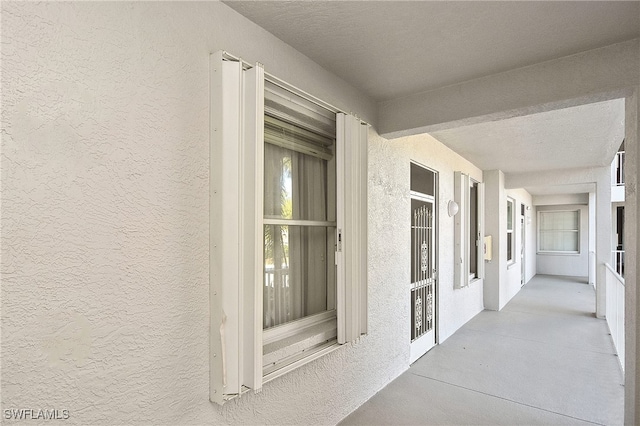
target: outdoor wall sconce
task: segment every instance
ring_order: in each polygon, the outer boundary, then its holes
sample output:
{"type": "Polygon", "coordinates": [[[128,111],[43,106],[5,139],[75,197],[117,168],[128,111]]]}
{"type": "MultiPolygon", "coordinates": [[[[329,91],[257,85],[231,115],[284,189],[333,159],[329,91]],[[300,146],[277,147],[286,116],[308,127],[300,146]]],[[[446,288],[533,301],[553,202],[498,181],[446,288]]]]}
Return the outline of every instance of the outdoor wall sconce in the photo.
{"type": "Polygon", "coordinates": [[[448,213],[449,217],[452,217],[456,215],[459,211],[459,204],[452,200],[451,199],[448,203],[448,213]]]}

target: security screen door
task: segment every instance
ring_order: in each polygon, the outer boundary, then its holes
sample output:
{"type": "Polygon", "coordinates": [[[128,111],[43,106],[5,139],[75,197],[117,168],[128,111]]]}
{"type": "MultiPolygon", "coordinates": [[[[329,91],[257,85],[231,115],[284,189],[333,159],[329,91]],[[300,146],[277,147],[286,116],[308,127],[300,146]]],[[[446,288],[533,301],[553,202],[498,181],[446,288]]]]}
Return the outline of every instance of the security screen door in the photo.
{"type": "Polygon", "coordinates": [[[435,201],[436,173],[411,163],[411,282],[410,289],[411,325],[410,363],[415,361],[435,345],[436,252],[435,241],[436,217],[435,201]]]}

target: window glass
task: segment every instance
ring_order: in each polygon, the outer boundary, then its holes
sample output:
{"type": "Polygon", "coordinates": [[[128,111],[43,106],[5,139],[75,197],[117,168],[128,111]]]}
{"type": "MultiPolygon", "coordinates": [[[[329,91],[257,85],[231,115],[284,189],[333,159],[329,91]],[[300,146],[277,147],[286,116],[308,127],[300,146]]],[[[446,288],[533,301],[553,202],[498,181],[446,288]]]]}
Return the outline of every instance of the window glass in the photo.
{"type": "Polygon", "coordinates": [[[335,164],[335,140],[266,115],[265,122],[264,173],[264,255],[263,328],[266,329],[335,308],[335,219],[336,215],[335,164]]]}
{"type": "Polygon", "coordinates": [[[514,235],[513,229],[514,219],[514,201],[510,199],[507,202],[507,261],[513,261],[514,257],[513,258],[514,235]]]}
{"type": "Polygon", "coordinates": [[[426,195],[435,196],[435,173],[417,165],[411,163],[410,168],[411,166],[410,174],[411,172],[410,181],[410,190],[413,191],[419,192],[426,195]]]}
{"type": "Polygon", "coordinates": [[[327,208],[329,204],[335,205],[335,201],[328,203],[328,197],[335,199],[335,189],[328,191],[328,161],[323,159],[266,143],[264,155],[265,160],[264,195],[264,212],[265,218],[273,218],[307,220],[327,220],[329,216],[327,208]]]}
{"type": "Polygon", "coordinates": [[[334,228],[325,227],[264,225],[265,246],[264,255],[263,325],[265,329],[335,308],[334,293],[329,290],[327,283],[335,283],[335,268],[327,266],[334,264],[334,252],[330,237],[334,232],[334,228]]]}

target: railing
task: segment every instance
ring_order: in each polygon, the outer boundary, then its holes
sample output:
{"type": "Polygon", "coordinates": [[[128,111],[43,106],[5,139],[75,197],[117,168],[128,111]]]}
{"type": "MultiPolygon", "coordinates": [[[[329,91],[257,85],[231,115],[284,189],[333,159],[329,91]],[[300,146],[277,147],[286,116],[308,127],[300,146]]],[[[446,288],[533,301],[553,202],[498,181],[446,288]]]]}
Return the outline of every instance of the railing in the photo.
{"type": "Polygon", "coordinates": [[[267,328],[284,323],[292,319],[293,312],[292,305],[292,292],[289,283],[289,267],[284,267],[276,270],[272,265],[265,266],[264,277],[264,287],[263,292],[265,293],[263,305],[264,327],[267,328]]]}
{"type": "Polygon", "coordinates": [[[625,365],[625,327],[624,323],[625,313],[625,284],[624,280],[609,264],[605,264],[606,274],[606,320],[611,333],[612,338],[621,366],[623,373],[625,365]]]}
{"type": "Polygon", "coordinates": [[[625,151],[619,151],[614,158],[611,166],[612,174],[612,186],[621,186],[625,185],[624,178],[624,161],[625,151]]]}
{"type": "Polygon", "coordinates": [[[613,268],[617,274],[618,274],[622,277],[624,277],[624,250],[613,250],[612,253],[612,264],[613,268]]]}

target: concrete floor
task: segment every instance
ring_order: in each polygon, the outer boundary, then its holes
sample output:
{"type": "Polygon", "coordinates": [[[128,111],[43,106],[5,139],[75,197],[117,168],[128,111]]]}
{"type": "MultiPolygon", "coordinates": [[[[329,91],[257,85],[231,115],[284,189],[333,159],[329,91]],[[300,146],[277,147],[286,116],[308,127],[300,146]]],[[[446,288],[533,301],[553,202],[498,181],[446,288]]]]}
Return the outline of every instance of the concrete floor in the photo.
{"type": "Polygon", "coordinates": [[[500,312],[482,311],[443,343],[435,347],[411,366],[408,370],[342,421],[339,425],[470,425],[596,424],[617,425],[623,423],[624,380],[605,320],[595,318],[595,293],[592,287],[578,279],[537,275],[500,312]]]}

